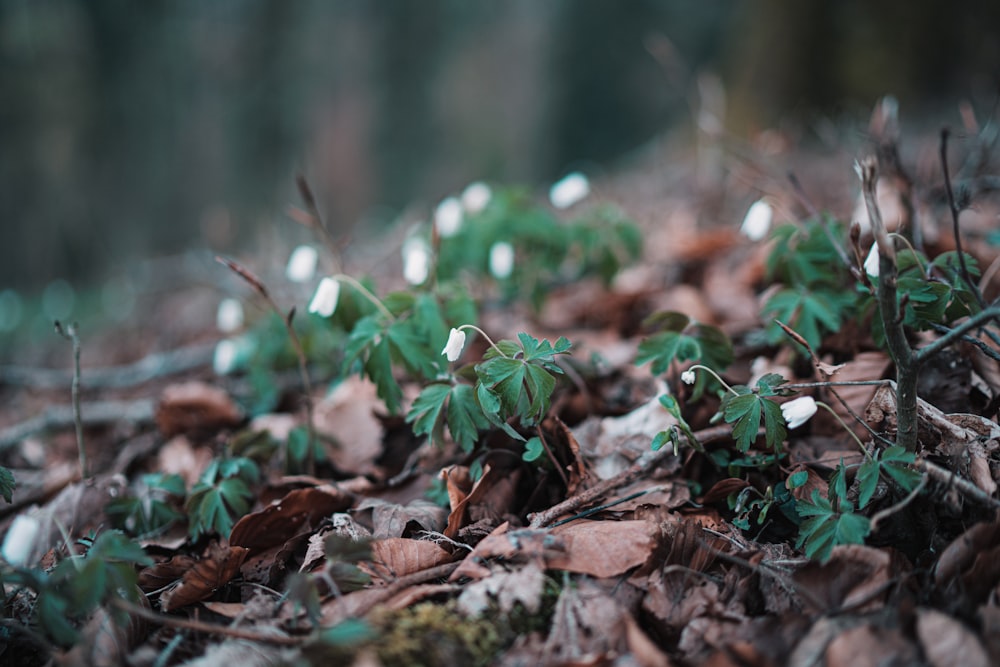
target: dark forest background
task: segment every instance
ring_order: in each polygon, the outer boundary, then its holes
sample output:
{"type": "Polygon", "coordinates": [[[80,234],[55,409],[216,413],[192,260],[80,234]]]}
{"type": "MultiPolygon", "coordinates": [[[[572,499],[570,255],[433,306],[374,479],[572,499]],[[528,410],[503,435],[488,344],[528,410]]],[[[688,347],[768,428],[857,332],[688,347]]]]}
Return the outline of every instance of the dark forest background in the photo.
{"type": "Polygon", "coordinates": [[[230,251],[248,242],[260,229],[288,223],[282,211],[295,197],[294,172],[307,173],[330,224],[339,229],[384,224],[413,202],[431,205],[476,179],[535,184],[550,182],[575,166],[597,172],[660,136],[693,128],[692,98],[725,92],[725,127],[740,136],[783,123],[809,124],[815,118],[863,117],[877,98],[891,92],[904,108],[931,116],[965,98],[983,106],[995,103],[1000,62],[1000,2],[733,0],[512,0],[504,2],[418,0],[1,0],[0,22],[0,291],[37,292],[55,280],[102,281],[130,258],[166,255],[194,246],[230,251]]]}

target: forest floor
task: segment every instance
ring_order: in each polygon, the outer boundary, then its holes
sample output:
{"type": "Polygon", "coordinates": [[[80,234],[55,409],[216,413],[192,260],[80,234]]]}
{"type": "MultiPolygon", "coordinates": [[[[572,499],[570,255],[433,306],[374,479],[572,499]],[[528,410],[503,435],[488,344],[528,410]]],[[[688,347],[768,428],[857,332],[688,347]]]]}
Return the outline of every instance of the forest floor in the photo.
{"type": "MultiPolygon", "coordinates": [[[[549,437],[548,466],[527,462],[502,433],[487,434],[475,457],[453,445],[433,446],[388,412],[369,381],[351,377],[331,385],[322,365],[312,368],[317,433],[328,435],[325,460],[313,475],[284,473],[280,466],[263,464],[245,507],[228,506],[236,523],[227,534],[192,536],[182,517],[158,534],[137,538],[147,560],[137,567],[140,603],[103,599],[97,610],[73,620],[78,638],[63,646],[39,620],[43,600],[5,580],[6,605],[0,641],[0,661],[6,664],[253,665],[622,665],[805,666],[1000,664],[1000,426],[996,423],[1000,378],[997,362],[972,343],[955,345],[925,369],[920,388],[920,448],[905,467],[920,483],[911,494],[880,478],[861,515],[871,529],[860,543],[835,545],[825,558],[807,558],[798,537],[803,518],[793,508],[816,488],[825,497],[839,463],[847,466],[847,497],[859,505],[858,468],[879,433],[892,438],[894,402],[886,385],[854,385],[835,389],[824,382],[893,380],[893,360],[875,341],[871,319],[850,321],[823,335],[813,359],[799,346],[762,339],[762,306],[769,297],[768,260],[776,241],[750,242],[739,230],[749,204],[765,195],[777,222],[799,223],[820,209],[843,221],[856,216],[860,189],[853,160],[874,149],[858,132],[839,149],[802,148],[794,138],[770,132],[754,143],[692,150],[659,143],[613,174],[595,180],[592,198],[617,203],[643,232],[643,256],[607,286],[590,278],[552,290],[538,310],[512,304],[485,309],[479,325],[493,338],[569,338],[574,360],[600,359],[594,370],[559,385],[543,427],[549,437]],[[677,363],[658,376],[635,361],[650,314],[674,311],[723,331],[734,343],[734,361],[721,374],[730,386],[775,372],[791,383],[815,383],[804,392],[835,407],[786,432],[777,454],[760,436],[741,452],[728,422],[713,420],[721,401],[711,391],[695,401],[677,363]],[[656,434],[676,431],[678,422],[658,399],[674,395],[697,443],[651,449],[656,434]]],[[[216,285],[194,284],[148,298],[134,321],[98,332],[82,331],[81,412],[90,479],[80,481],[70,390],[73,376],[70,344],[56,338],[49,368],[0,368],[0,463],[14,471],[13,503],[0,503],[0,534],[6,534],[16,516],[31,514],[42,524],[24,565],[42,572],[98,543],[92,539],[122,522],[107,509],[116,498],[158,498],[175,511],[186,511],[175,494],[151,495],[149,474],[179,475],[188,494],[225,452],[250,451],[262,431],[279,440],[307,420],[295,369],[275,374],[280,395],[269,413],[248,418],[252,377],[214,374],[215,306],[226,289],[251,303],[256,297],[219,266],[216,285]]],[[[879,201],[887,209],[913,201],[930,258],[955,247],[934,136],[909,138],[900,151],[911,192],[887,179],[879,201]]],[[[963,239],[983,271],[982,292],[995,299],[996,213],[986,197],[962,216],[963,239]]],[[[349,253],[355,275],[369,274],[379,286],[401,284],[399,233],[349,253]]],[[[240,258],[274,285],[284,268],[272,257],[240,258]]],[[[306,316],[307,295],[277,291],[276,299],[306,316]]],[[[972,139],[954,148],[960,159],[973,151],[972,139]]],[[[420,388],[403,382],[406,404],[420,388]]],[[[923,343],[937,334],[912,332],[923,343]]]]}

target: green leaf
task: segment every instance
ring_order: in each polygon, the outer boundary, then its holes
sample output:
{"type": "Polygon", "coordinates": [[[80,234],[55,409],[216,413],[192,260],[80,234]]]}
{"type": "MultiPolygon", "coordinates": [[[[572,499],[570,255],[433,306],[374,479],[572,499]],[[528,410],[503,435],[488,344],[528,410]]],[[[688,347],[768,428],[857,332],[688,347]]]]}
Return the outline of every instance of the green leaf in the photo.
{"type": "MultiPolygon", "coordinates": [[[[737,448],[742,452],[746,452],[752,445],[763,420],[767,446],[776,451],[780,450],[787,433],[780,406],[772,400],[755,393],[743,393],[737,396],[730,393],[725,396],[721,407],[724,420],[728,423],[734,423],[733,436],[737,443],[737,448]]],[[[733,388],[738,391],[749,391],[745,386],[733,388]]]]}
{"type": "Polygon", "coordinates": [[[208,487],[200,485],[194,489],[186,504],[190,519],[189,534],[195,539],[202,535],[215,532],[224,537],[228,537],[237,517],[246,514],[253,498],[251,491],[241,479],[235,477],[221,480],[217,485],[208,487]]]}
{"type": "Polygon", "coordinates": [[[375,639],[378,634],[366,620],[354,618],[348,618],[333,626],[321,629],[317,637],[317,641],[331,646],[342,647],[351,647],[375,639]]]}
{"type": "Polygon", "coordinates": [[[802,470],[790,475],[786,481],[786,487],[789,489],[796,489],[804,485],[808,480],[808,471],[802,470]]]}
{"type": "MultiPolygon", "coordinates": [[[[762,312],[763,316],[781,321],[799,334],[815,349],[821,345],[823,332],[834,332],[839,331],[844,312],[852,297],[849,293],[818,290],[812,290],[800,284],[777,291],[765,304],[762,312]]],[[[783,331],[775,324],[769,327],[771,343],[779,343],[786,339],[783,331]]]]}
{"type": "Polygon", "coordinates": [[[837,511],[829,500],[821,497],[818,490],[813,490],[811,501],[800,501],[796,507],[798,512],[804,519],[800,527],[800,535],[796,547],[804,546],[807,558],[816,558],[824,561],[828,559],[834,546],[845,544],[862,544],[870,531],[870,523],[867,517],[853,513],[853,506],[843,497],[839,504],[841,511],[837,511]]]}
{"type": "Polygon", "coordinates": [[[532,462],[538,460],[544,452],[544,449],[541,441],[539,437],[536,436],[529,439],[525,444],[525,450],[522,455],[522,459],[527,462],[532,462]]]}
{"type": "Polygon", "coordinates": [[[418,435],[430,435],[434,442],[439,443],[443,442],[443,427],[446,420],[453,439],[466,451],[472,451],[477,440],[479,432],[487,428],[490,423],[476,399],[474,388],[466,384],[451,385],[444,383],[434,383],[424,388],[413,404],[406,418],[407,423],[414,423],[414,433],[418,435]]]}
{"type": "Polygon", "coordinates": [[[0,494],[8,503],[12,503],[12,496],[16,487],[16,483],[12,472],[6,467],[0,466],[0,494]]]}

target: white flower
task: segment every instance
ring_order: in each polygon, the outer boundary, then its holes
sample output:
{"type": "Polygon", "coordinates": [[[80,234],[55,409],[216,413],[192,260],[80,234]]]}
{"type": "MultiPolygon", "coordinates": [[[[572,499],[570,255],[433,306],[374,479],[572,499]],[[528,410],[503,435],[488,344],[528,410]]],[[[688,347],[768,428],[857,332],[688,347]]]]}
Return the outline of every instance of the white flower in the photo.
{"type": "Polygon", "coordinates": [[[802,425],[810,419],[817,411],[817,405],[814,399],[809,396],[803,396],[787,402],[781,405],[782,414],[790,430],[802,425]]]}
{"type": "Polygon", "coordinates": [[[220,303],[217,310],[217,328],[224,333],[231,333],[237,331],[243,326],[244,320],[244,313],[242,305],[240,301],[232,298],[225,298],[220,303]]]}
{"type": "Polygon", "coordinates": [[[551,187],[549,197],[552,204],[555,208],[562,209],[568,208],[588,196],[590,192],[590,185],[586,176],[579,172],[572,172],[551,187]]]}
{"type": "Polygon", "coordinates": [[[308,312],[317,314],[323,317],[330,317],[335,311],[338,304],[340,289],[340,284],[338,280],[328,277],[324,277],[319,284],[308,307],[308,312]]]}
{"type": "Polygon", "coordinates": [[[19,514],[12,522],[5,536],[0,554],[11,566],[25,566],[35,547],[36,539],[40,529],[40,523],[37,518],[24,514],[19,514]]]}
{"type": "Polygon", "coordinates": [[[691,385],[695,383],[697,379],[696,371],[688,369],[690,370],[682,372],[680,377],[683,383],[691,385]]]}
{"type": "Polygon", "coordinates": [[[425,242],[416,238],[410,238],[403,246],[403,275],[405,280],[412,285],[421,285],[426,281],[429,275],[431,263],[431,251],[425,242]]]}
{"type": "Polygon", "coordinates": [[[872,277],[879,277],[880,259],[877,243],[873,243],[869,252],[864,262],[864,269],[867,274],[872,277]]]}
{"type": "Polygon", "coordinates": [[[225,339],[218,342],[215,348],[213,359],[213,366],[214,372],[218,375],[226,375],[236,369],[239,352],[239,347],[235,341],[229,339],[225,339]]]}
{"type": "Polygon", "coordinates": [[[466,340],[466,334],[462,329],[451,328],[448,340],[442,352],[447,358],[449,362],[453,362],[457,360],[462,353],[466,340]]]}
{"type": "Polygon", "coordinates": [[[462,204],[454,197],[448,197],[440,202],[435,211],[434,216],[434,221],[435,227],[442,238],[447,238],[453,236],[460,230],[463,220],[462,204]]]}
{"type": "Polygon", "coordinates": [[[496,242],[491,246],[489,256],[489,266],[491,274],[500,281],[510,277],[514,266],[515,252],[513,247],[510,243],[504,242],[496,242]]]}
{"type": "Polygon", "coordinates": [[[469,184],[461,194],[461,203],[466,212],[471,215],[477,214],[484,210],[491,200],[492,194],[491,188],[484,182],[478,181],[469,184]]]}
{"type": "Polygon", "coordinates": [[[286,275],[289,280],[293,282],[303,283],[311,280],[315,273],[318,259],[318,252],[313,246],[303,245],[295,248],[291,255],[286,268],[286,275]]]}
{"type": "Polygon", "coordinates": [[[765,200],[762,199],[755,202],[749,209],[745,217],[741,226],[741,233],[752,241],[760,241],[766,237],[770,228],[773,216],[773,211],[771,207],[765,200]]]}

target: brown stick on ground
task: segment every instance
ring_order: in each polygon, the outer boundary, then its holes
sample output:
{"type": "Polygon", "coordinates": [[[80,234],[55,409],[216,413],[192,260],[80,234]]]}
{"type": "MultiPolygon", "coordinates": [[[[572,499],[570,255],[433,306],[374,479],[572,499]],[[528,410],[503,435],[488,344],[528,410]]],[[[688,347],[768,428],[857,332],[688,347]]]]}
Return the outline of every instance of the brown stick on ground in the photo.
{"type": "MultiPolygon", "coordinates": [[[[561,516],[575,511],[603,497],[611,491],[628,485],[645,473],[652,470],[668,457],[673,455],[673,449],[665,447],[655,452],[651,452],[639,458],[636,463],[616,476],[600,482],[588,489],[546,510],[529,515],[530,528],[542,528],[552,523],[561,516]]],[[[695,433],[695,438],[702,444],[731,436],[732,428],[729,424],[705,429],[695,433]]]]}

